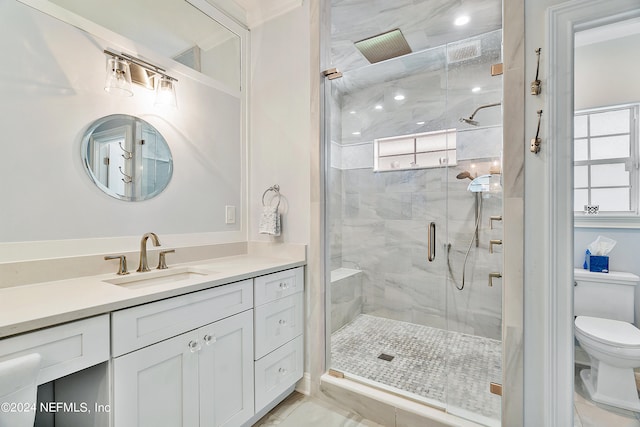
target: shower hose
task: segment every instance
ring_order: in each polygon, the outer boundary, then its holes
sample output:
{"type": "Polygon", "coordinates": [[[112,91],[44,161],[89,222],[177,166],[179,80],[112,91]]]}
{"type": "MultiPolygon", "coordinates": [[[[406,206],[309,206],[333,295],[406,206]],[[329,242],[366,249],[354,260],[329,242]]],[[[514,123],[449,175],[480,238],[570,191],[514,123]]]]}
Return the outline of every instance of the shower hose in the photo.
{"type": "Polygon", "coordinates": [[[482,205],[482,196],[480,196],[478,205],[476,213],[476,219],[473,233],[466,252],[463,264],[462,273],[462,281],[460,287],[457,283],[451,266],[450,257],[451,243],[447,243],[447,264],[449,273],[456,288],[461,291],[465,288],[465,279],[466,265],[473,243],[476,238],[480,221],[482,205]]]}

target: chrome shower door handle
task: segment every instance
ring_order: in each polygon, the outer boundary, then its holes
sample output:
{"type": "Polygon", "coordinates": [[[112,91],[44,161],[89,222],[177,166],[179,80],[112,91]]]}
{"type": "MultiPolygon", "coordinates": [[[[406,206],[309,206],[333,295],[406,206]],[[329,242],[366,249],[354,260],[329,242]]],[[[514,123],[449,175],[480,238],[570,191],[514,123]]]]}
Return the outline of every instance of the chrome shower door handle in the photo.
{"type": "Polygon", "coordinates": [[[428,261],[430,262],[434,261],[436,253],[436,226],[435,222],[431,222],[428,227],[428,245],[427,249],[428,261]]]}

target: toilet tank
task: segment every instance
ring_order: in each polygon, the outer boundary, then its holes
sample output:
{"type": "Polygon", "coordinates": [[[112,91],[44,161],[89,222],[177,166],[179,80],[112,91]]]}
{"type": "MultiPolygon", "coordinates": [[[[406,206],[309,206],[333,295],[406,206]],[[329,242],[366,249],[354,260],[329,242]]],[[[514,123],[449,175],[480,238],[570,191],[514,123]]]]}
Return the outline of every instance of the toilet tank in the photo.
{"type": "Polygon", "coordinates": [[[574,269],[574,316],[582,315],[617,320],[634,323],[635,289],[640,281],[640,277],[628,272],[618,272],[612,271],[608,273],[592,272],[581,269],[574,269]]]}

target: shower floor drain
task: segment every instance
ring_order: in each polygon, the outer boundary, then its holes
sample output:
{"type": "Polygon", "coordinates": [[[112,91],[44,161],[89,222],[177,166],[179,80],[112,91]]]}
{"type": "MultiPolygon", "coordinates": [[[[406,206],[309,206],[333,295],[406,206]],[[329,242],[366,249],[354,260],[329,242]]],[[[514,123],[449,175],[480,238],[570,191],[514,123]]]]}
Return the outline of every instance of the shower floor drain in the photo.
{"type": "Polygon", "coordinates": [[[390,355],[383,353],[379,355],[378,358],[387,361],[392,361],[394,358],[395,357],[390,355]]]}

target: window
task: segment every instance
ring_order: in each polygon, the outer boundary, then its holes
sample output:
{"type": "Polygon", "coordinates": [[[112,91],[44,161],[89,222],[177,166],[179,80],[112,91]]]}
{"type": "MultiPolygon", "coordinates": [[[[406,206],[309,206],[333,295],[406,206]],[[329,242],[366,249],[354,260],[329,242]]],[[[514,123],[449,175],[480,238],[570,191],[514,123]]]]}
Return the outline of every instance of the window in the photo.
{"type": "Polygon", "coordinates": [[[381,171],[400,170],[420,168],[431,168],[456,165],[456,129],[446,130],[394,137],[377,139],[374,142],[374,171],[381,171]]]}
{"type": "Polygon", "coordinates": [[[576,112],[574,119],[574,213],[587,215],[595,213],[615,215],[638,215],[638,183],[639,179],[638,168],[639,157],[638,148],[638,104],[634,104],[576,112]]]}

